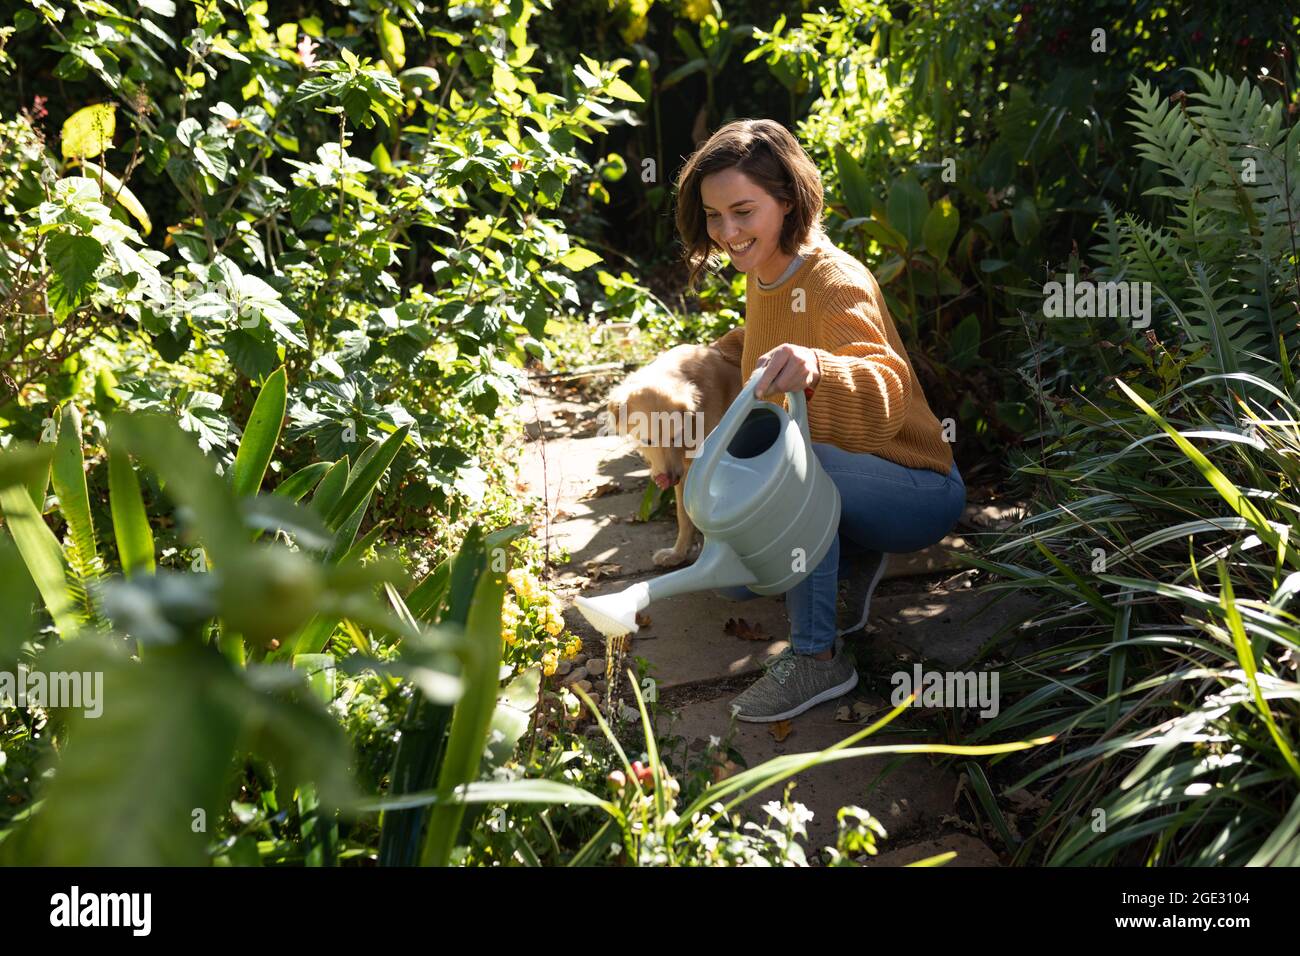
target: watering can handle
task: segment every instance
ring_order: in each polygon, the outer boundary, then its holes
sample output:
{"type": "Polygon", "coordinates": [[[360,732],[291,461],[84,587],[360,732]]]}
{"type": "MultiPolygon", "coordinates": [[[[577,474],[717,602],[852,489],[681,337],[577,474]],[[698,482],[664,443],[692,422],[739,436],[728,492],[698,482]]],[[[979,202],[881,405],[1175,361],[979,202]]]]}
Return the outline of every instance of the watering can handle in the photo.
{"type": "MultiPolygon", "coordinates": [[[[721,449],[725,449],[753,406],[760,402],[756,395],[756,387],[765,369],[756,368],[719,423],[706,439],[702,451],[706,460],[702,463],[702,469],[694,466],[688,474],[688,480],[694,485],[697,471],[701,471],[698,480],[701,486],[707,489],[721,454],[721,449]]],[[[807,418],[806,398],[802,390],[785,392],[792,419],[800,429],[804,439],[807,460],[811,461],[813,454],[810,427],[807,418]]]]}

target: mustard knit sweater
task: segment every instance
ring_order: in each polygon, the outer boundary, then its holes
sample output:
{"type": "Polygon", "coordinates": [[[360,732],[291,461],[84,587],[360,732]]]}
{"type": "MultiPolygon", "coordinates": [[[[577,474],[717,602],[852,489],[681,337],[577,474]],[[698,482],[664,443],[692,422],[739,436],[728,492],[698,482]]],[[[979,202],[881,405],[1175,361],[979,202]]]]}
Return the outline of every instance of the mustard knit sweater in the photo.
{"type": "Polygon", "coordinates": [[[742,382],[747,381],[762,354],[787,342],[815,349],[822,376],[807,407],[813,442],[833,444],[849,452],[873,454],[908,467],[929,469],[947,475],[953,463],[952,447],[943,439],[941,425],[929,407],[874,276],[864,265],[824,237],[818,238],[795,273],[773,290],[762,290],[752,272],[747,275],[745,323],[712,344],[741,369],[742,382]]]}

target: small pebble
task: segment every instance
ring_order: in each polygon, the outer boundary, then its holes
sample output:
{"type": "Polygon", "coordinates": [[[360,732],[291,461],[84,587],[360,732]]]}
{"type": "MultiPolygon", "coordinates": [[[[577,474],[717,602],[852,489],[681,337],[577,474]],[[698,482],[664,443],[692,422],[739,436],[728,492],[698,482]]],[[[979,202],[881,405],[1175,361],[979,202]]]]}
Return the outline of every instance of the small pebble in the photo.
{"type": "Polygon", "coordinates": [[[588,658],[588,654],[580,652],[571,659],[572,666],[576,667],[584,665],[588,658]]]}
{"type": "Polygon", "coordinates": [[[580,679],[575,682],[573,686],[577,687],[589,694],[592,690],[592,686],[591,682],[585,679],[580,679]]]}
{"type": "Polygon", "coordinates": [[[587,673],[593,675],[604,675],[606,670],[606,663],[604,659],[600,658],[592,658],[587,661],[587,673]]]}
{"type": "Polygon", "coordinates": [[[573,667],[572,661],[562,660],[557,663],[555,674],[558,676],[563,677],[569,674],[573,667]]]}
{"type": "Polygon", "coordinates": [[[599,679],[594,682],[593,687],[594,691],[603,695],[607,690],[608,685],[606,680],[602,679],[599,679]]]}

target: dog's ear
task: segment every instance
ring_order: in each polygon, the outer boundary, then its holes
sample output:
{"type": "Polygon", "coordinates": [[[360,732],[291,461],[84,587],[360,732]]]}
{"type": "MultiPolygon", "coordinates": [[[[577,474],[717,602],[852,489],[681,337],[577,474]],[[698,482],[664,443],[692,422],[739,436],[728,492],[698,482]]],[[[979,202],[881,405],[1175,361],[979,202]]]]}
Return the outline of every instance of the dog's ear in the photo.
{"type": "Polygon", "coordinates": [[[627,400],[627,392],[619,387],[609,395],[604,412],[604,434],[612,434],[625,435],[626,415],[625,407],[627,400]]]}

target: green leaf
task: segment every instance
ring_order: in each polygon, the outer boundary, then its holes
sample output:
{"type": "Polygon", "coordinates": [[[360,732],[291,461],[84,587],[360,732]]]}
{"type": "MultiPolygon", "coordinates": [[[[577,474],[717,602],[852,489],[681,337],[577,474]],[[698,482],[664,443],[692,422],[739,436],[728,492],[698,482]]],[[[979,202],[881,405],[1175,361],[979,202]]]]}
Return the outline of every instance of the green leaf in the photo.
{"type": "Polygon", "coordinates": [[[86,481],[81,439],[81,417],[75,405],[69,403],[62,412],[52,466],[52,484],[59,501],[60,511],[67,523],[70,546],[67,557],[72,570],[80,579],[93,579],[99,576],[97,547],[86,481]]]}
{"type": "Polygon", "coordinates": [[[660,92],[668,90],[690,75],[705,70],[708,66],[708,62],[702,58],[692,60],[672,71],[664,77],[659,86],[660,92]]]}
{"type": "Polygon", "coordinates": [[[31,611],[33,603],[38,599],[38,593],[18,551],[11,539],[5,535],[0,537],[0,620],[7,622],[0,629],[0,670],[11,671],[23,642],[29,638],[36,621],[31,611]]]}
{"type": "Polygon", "coordinates": [[[432,619],[443,604],[450,576],[451,558],[443,561],[406,595],[404,600],[414,619],[422,621],[432,619]]]}
{"type": "Polygon", "coordinates": [[[83,166],[95,175],[91,176],[101,181],[105,197],[114,197],[122,207],[140,223],[144,235],[149,235],[152,227],[151,220],[143,206],[131,190],[114,174],[100,165],[87,161],[83,166]]]}
{"type": "Polygon", "coordinates": [[[1036,238],[1040,229],[1040,224],[1037,209],[1031,197],[1025,196],[1020,199],[1011,210],[1011,218],[1014,237],[1019,244],[1028,245],[1036,238]]]}
{"type": "Polygon", "coordinates": [[[317,483],[330,468],[332,463],[321,461],[306,466],[284,480],[274,489],[273,494],[289,498],[294,501],[299,501],[315,487],[317,483]]]}
{"type": "Polygon", "coordinates": [[[606,88],[606,92],[611,96],[617,99],[632,102],[645,102],[640,94],[631,86],[625,81],[619,78],[615,78],[609,82],[606,88]]]}
{"type": "Polygon", "coordinates": [[[93,274],[103,260],[103,248],[98,241],[88,236],[81,236],[60,232],[49,237],[45,249],[46,259],[53,273],[48,292],[49,302],[60,316],[65,315],[83,302],[94,286],[93,274]]]}
{"type": "Polygon", "coordinates": [[[617,808],[609,802],[584,789],[557,781],[538,779],[519,779],[503,781],[476,781],[445,794],[440,791],[423,791],[356,803],[347,809],[354,813],[432,806],[503,803],[530,803],[601,807],[613,815],[617,815],[617,808]]]}
{"type": "Polygon", "coordinates": [[[389,175],[396,173],[397,169],[392,162],[390,154],[383,143],[377,143],[370,156],[371,163],[382,173],[389,175]]]}
{"type": "Polygon", "coordinates": [[[923,225],[929,212],[929,203],[923,188],[917,179],[910,172],[898,178],[890,189],[886,205],[886,210],[890,225],[906,238],[910,247],[914,248],[921,243],[923,225]]]}
{"type": "Polygon", "coordinates": [[[420,89],[426,93],[436,90],[440,85],[440,75],[436,69],[421,66],[408,69],[401,72],[398,77],[403,89],[409,90],[420,89]]]}
{"type": "Polygon", "coordinates": [[[1240,612],[1235,602],[1231,580],[1226,562],[1221,559],[1216,563],[1221,587],[1220,598],[1237,657],[1245,674],[1247,687],[1251,693],[1257,708],[1281,756],[1296,777],[1300,780],[1300,761],[1294,751],[1294,744],[1284,736],[1278,726],[1259,685],[1258,668],[1255,651],[1245,631],[1240,612]]]}
{"type": "Polygon", "coordinates": [[[49,471],[53,447],[51,442],[36,446],[17,444],[0,453],[0,489],[15,485],[29,486],[49,471]]]}
{"type": "Polygon", "coordinates": [[[103,103],[85,107],[72,114],[62,126],[61,151],[64,159],[80,158],[84,159],[100,155],[111,145],[115,134],[116,114],[116,105],[112,103],[103,103]]]}
{"type": "Polygon", "coordinates": [[[81,626],[76,614],[65,571],[63,552],[57,540],[36,508],[26,490],[18,485],[0,489],[0,509],[5,519],[5,523],[59,633],[65,639],[75,637],[81,626]]]}
{"type": "Polygon", "coordinates": [[[517,676],[501,691],[492,717],[489,739],[480,773],[487,773],[501,765],[513,755],[516,746],[530,725],[532,712],[538,701],[541,676],[541,666],[534,666],[525,670],[517,676]]]}
{"type": "MultiPolygon", "coordinates": [[[[504,573],[489,571],[480,574],[466,624],[468,652],[463,674],[466,691],[455,707],[437,789],[448,797],[457,786],[472,783],[477,777],[496,701],[501,654],[501,612],[506,581],[504,573]]],[[[464,812],[463,805],[438,806],[431,810],[421,863],[427,866],[444,866],[449,859],[464,812]]]]}
{"type": "Polygon", "coordinates": [[[959,226],[959,212],[946,196],[932,206],[923,224],[922,235],[926,250],[941,264],[945,262],[950,247],[957,234],[959,226]]]}
{"type": "Polygon", "coordinates": [[[382,442],[376,441],[371,447],[378,445],[371,458],[349,475],[347,486],[342,494],[324,516],[329,527],[338,529],[373,491],[400,449],[412,426],[407,423],[382,442]]]}
{"type": "Polygon", "coordinates": [[[287,397],[285,368],[280,367],[267,379],[259,393],[240,443],[232,470],[232,487],[236,495],[241,497],[255,495],[260,487],[279,438],[285,415],[287,397]]]}
{"type": "Polygon", "coordinates": [[[143,503],[138,479],[127,453],[109,447],[108,462],[110,505],[116,542],[123,571],[128,578],[139,572],[153,573],[155,569],[154,541],[143,503]]]}
{"type": "Polygon", "coordinates": [[[406,62],[404,38],[400,27],[389,18],[387,11],[382,11],[375,21],[381,55],[390,68],[395,72],[402,70],[406,62]]]}
{"type": "Polygon", "coordinates": [[[329,514],[342,495],[347,486],[350,467],[346,454],[330,466],[313,493],[310,505],[323,517],[329,514]]]}
{"type": "Polygon", "coordinates": [[[970,367],[977,359],[981,338],[981,328],[978,316],[973,313],[963,318],[953,331],[949,342],[951,352],[948,365],[957,370],[963,370],[970,367]]]}
{"type": "Polygon", "coordinates": [[[589,249],[581,248],[572,248],[560,258],[559,264],[574,271],[580,271],[590,266],[604,261],[599,255],[589,249]]]}
{"type": "Polygon", "coordinates": [[[871,188],[863,169],[854,157],[842,145],[836,145],[834,152],[836,170],[845,202],[852,216],[862,218],[870,217],[872,203],[871,188]]]}

